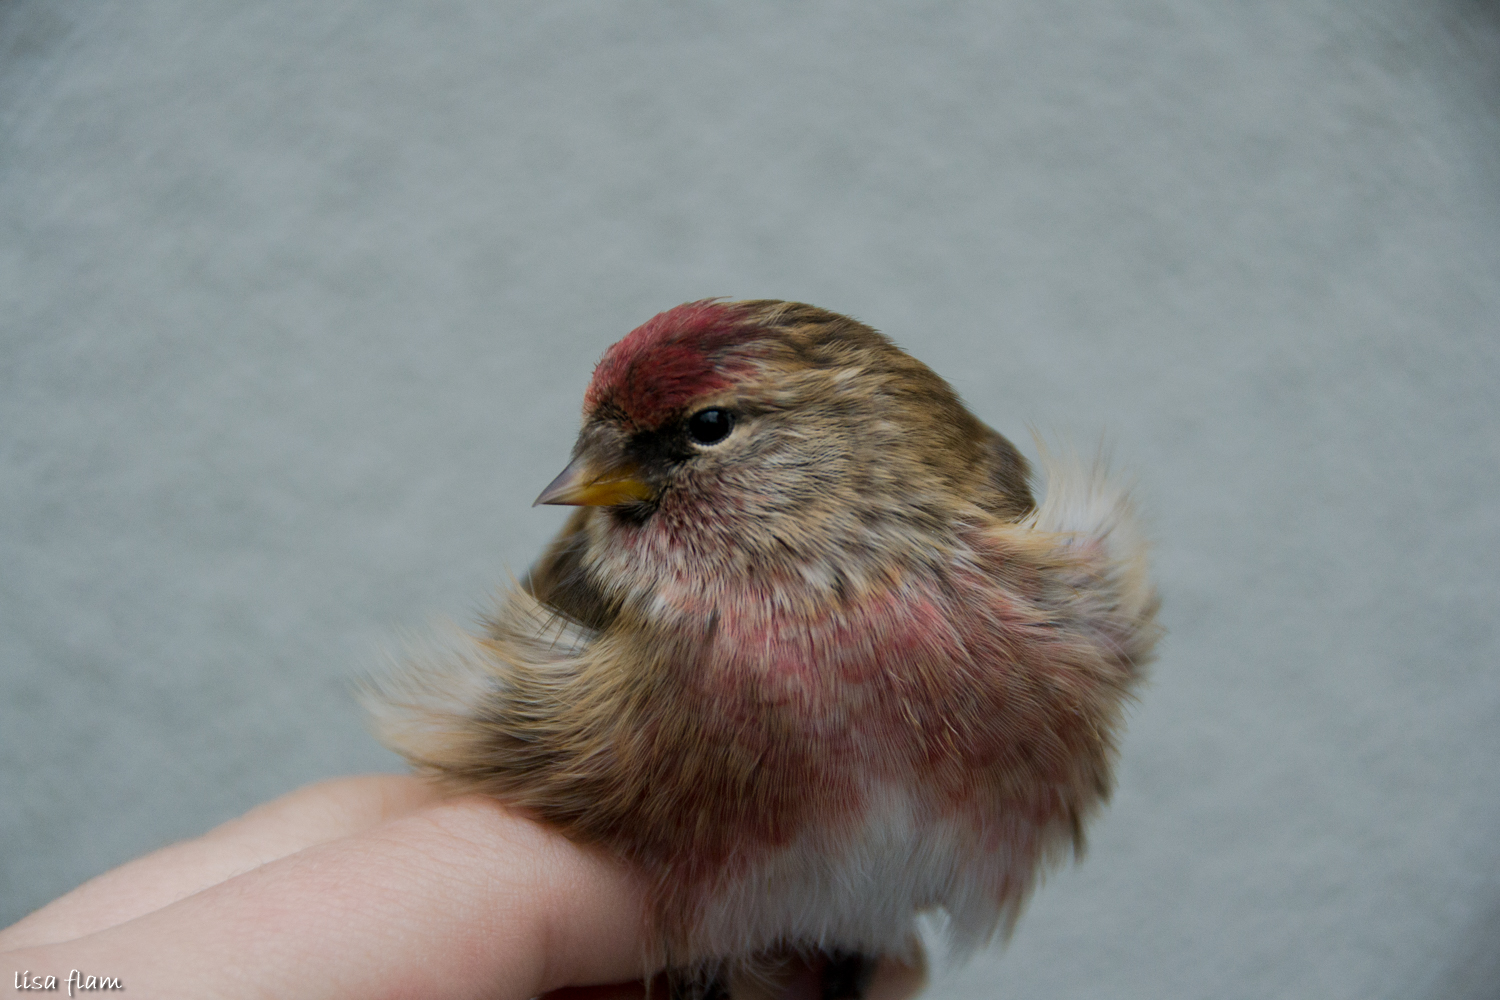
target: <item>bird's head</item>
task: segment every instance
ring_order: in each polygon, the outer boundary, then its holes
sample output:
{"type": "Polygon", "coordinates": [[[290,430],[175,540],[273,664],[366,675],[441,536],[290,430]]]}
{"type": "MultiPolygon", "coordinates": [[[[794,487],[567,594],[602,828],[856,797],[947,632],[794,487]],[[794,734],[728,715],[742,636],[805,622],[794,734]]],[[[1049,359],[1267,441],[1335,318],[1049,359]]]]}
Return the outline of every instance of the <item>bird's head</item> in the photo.
{"type": "Polygon", "coordinates": [[[854,563],[929,557],[950,540],[957,524],[989,516],[1017,517],[1031,507],[1025,462],[1006,441],[975,418],[941,378],[872,329],[849,318],[806,305],[774,301],[726,302],[706,299],[662,312],[609,348],[597,367],[585,396],[583,426],[571,462],[536,502],[594,507],[589,531],[598,544],[658,564],[653,570],[711,563],[714,572],[820,567],[819,574],[865,576],[854,563]]]}

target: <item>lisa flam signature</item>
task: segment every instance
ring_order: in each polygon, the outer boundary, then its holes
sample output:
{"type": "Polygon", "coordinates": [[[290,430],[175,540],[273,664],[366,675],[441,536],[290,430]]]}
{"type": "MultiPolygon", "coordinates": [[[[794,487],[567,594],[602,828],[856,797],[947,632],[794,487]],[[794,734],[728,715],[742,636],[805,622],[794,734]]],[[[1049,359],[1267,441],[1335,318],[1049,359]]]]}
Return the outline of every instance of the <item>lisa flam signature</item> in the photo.
{"type": "Polygon", "coordinates": [[[69,997],[75,996],[75,989],[81,992],[101,990],[123,990],[124,986],[118,977],[86,975],[75,969],[70,971],[60,985],[55,975],[40,975],[32,976],[29,969],[15,974],[15,990],[58,990],[61,986],[65,986],[69,997]]]}

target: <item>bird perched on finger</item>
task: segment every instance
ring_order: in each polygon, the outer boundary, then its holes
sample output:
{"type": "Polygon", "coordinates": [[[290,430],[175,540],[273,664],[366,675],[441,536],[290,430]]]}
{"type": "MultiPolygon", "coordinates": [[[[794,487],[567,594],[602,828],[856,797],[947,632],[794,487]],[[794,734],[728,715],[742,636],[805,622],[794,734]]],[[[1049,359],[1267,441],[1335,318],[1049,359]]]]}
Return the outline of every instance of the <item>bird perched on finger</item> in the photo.
{"type": "Polygon", "coordinates": [[[1082,848],[1085,823],[1108,796],[1124,705],[1152,652],[1157,601],[1128,496],[1097,464],[1050,462],[1039,504],[1028,464],[1010,442],[972,415],[945,381],[866,324],[811,306],[788,302],[703,300],[662,312],[606,350],[588,385],[573,459],[536,502],[578,507],[526,578],[508,591],[478,634],[459,633],[378,685],[373,701],[378,730],[389,745],[450,788],[489,794],[637,867],[650,884],[650,933],[680,987],[697,996],[754,992],[738,985],[793,958],[819,977],[822,1000],[859,996],[879,957],[909,955],[917,915],[940,910],[960,951],[1008,930],[1044,865],[1082,848]]]}

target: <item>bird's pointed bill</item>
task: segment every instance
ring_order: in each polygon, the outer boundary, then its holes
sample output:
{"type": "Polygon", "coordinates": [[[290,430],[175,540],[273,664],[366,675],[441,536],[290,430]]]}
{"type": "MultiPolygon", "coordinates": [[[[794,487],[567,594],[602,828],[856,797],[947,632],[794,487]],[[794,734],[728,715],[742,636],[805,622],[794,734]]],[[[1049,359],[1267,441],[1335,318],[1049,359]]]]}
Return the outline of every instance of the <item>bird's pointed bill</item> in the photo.
{"type": "Polygon", "coordinates": [[[633,501],[648,501],[655,498],[655,491],[637,477],[637,469],[631,464],[601,467],[586,456],[579,456],[573,460],[553,482],[538,497],[534,505],[610,506],[633,501]]]}

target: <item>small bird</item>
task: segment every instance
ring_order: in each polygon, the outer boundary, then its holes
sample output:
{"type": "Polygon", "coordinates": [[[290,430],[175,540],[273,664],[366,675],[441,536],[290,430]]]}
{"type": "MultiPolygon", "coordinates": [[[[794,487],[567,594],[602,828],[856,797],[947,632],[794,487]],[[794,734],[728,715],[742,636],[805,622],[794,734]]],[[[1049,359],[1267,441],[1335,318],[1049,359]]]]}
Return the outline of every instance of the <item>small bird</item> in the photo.
{"type": "Polygon", "coordinates": [[[632,865],[648,879],[651,930],[678,997],[752,996],[755,982],[792,962],[817,973],[822,1000],[860,997],[878,959],[911,957],[918,914],[944,911],[950,944],[961,954],[1010,929],[1040,870],[1083,846],[1085,823],[1109,795],[1123,710],[1159,636],[1146,548],[1127,493],[1096,463],[1049,459],[1043,500],[1036,503],[1028,463],[1010,442],[973,416],[946,382],[872,328],[839,314],[796,302],[698,300],[659,314],[609,348],[591,376],[572,460],[536,501],[578,508],[526,577],[506,592],[478,635],[460,631],[377,685],[372,701],[378,733],[414,766],[455,790],[484,792],[632,865]]]}

